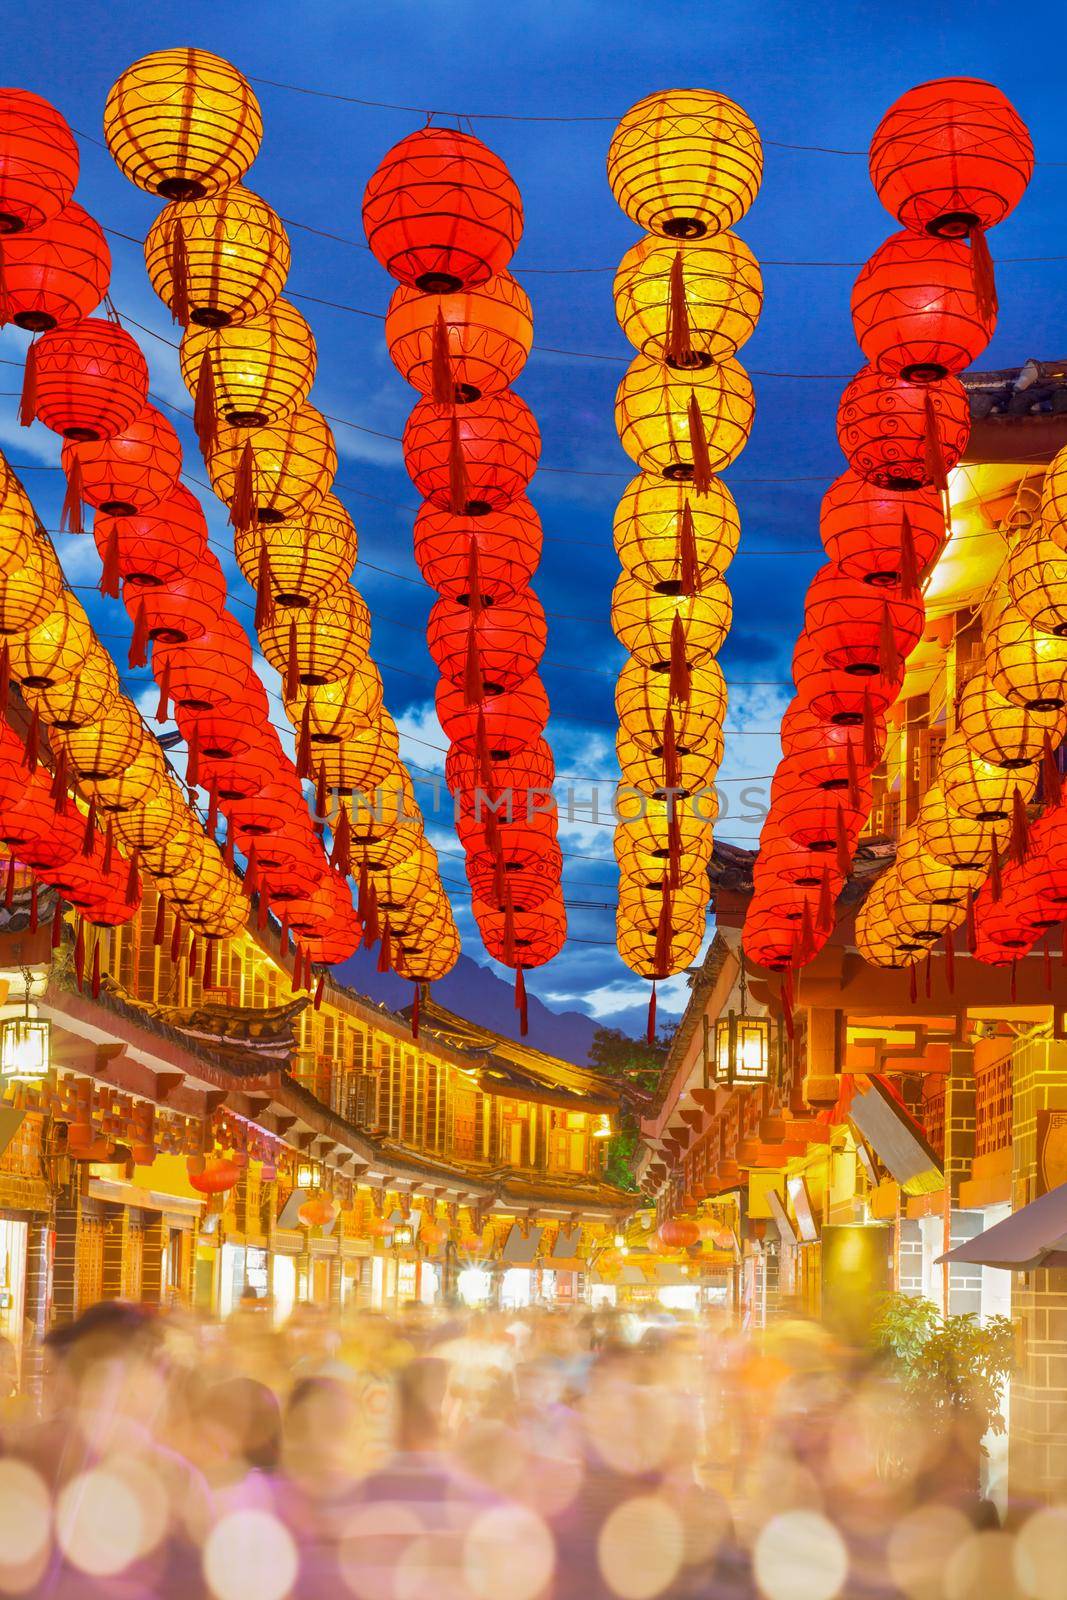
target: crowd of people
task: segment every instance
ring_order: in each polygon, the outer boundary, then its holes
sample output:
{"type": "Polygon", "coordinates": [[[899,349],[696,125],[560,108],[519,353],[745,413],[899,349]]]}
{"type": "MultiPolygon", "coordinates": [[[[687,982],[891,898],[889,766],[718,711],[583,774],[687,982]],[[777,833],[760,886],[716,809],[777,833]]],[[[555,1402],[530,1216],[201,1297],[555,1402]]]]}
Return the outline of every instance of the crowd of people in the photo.
{"type": "Polygon", "coordinates": [[[408,1309],[394,1319],[355,1309],[336,1318],[302,1305],[277,1329],[266,1304],[245,1303],[224,1323],[107,1301],[49,1335],[34,1382],[9,1399],[0,1455],[0,1594],[91,1600],[541,1600],[830,1599],[981,1600],[1063,1596],[1067,1513],[1044,1509],[1003,1528],[980,1494],[976,1460],[957,1440],[910,1415],[891,1375],[879,1362],[836,1346],[819,1325],[789,1317],[745,1335],[720,1311],[681,1319],[630,1311],[408,1309]]]}

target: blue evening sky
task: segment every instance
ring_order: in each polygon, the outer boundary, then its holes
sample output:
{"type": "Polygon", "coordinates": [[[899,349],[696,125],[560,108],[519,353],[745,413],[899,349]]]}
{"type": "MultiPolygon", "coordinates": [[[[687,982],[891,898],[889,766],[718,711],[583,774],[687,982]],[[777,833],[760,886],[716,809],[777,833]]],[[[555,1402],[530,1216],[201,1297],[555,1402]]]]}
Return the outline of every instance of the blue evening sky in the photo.
{"type": "MultiPolygon", "coordinates": [[[[777,732],[806,583],[820,556],[816,519],[820,494],[843,464],[834,439],[834,411],[844,380],[861,364],[847,309],[856,267],[894,226],[875,198],[862,156],[785,148],[802,144],[862,152],[884,108],[906,88],[927,78],[964,73],[997,81],[1030,124],[1040,164],[1023,204],[989,239],[995,257],[1061,256],[1061,261],[1004,263],[999,275],[1001,322],[984,367],[1063,355],[1067,341],[1067,122],[1063,115],[1064,7],[1053,3],[819,4],[604,0],[331,3],[51,3],[29,0],[5,32],[3,80],[50,97],[78,131],[99,140],[104,99],[113,78],[139,54],[190,43],[229,57],[248,75],[348,96],[474,116],[475,131],[505,158],[524,196],[527,229],[513,265],[533,300],[539,345],[518,383],[544,434],[543,468],[531,488],[547,534],[537,588],[551,619],[544,675],[554,710],[549,732],[563,784],[588,805],[591,779],[600,782],[601,818],[562,816],[571,937],[560,958],[529,981],[544,1000],[631,1025],[646,995],[613,952],[615,873],[607,808],[615,774],[613,682],[621,657],[607,622],[617,567],[610,536],[613,504],[632,470],[613,433],[612,393],[631,352],[613,320],[611,270],[638,233],[615,205],[604,179],[604,154],[616,118],[652,89],[696,85],[722,90],[744,105],[767,141],[764,189],[739,229],[765,266],[766,300],[761,326],[740,357],[755,376],[758,414],[750,446],[726,477],[742,509],[742,548],[729,573],[736,623],[722,657],[731,688],[720,837],[752,844],[759,816],[740,791],[764,788],[778,756],[777,732]],[[486,113],[594,121],[490,120],[486,113]]],[[[333,419],[342,461],[337,487],[359,526],[361,561],[355,576],[374,613],[374,650],[415,776],[441,770],[443,742],[432,708],[434,672],[422,635],[430,600],[410,556],[414,496],[395,441],[414,397],[386,357],[380,320],[297,298],[319,341],[319,374],[311,399],[333,419]]],[[[393,284],[361,244],[361,189],[385,149],[425,119],[414,111],[376,109],[257,84],[266,123],[262,152],[247,181],[289,221],[343,236],[351,245],[292,225],[291,291],[381,315],[393,284]]],[[[79,200],[107,226],[142,238],[159,204],[124,181],[103,148],[83,140],[79,200]]],[[[113,295],[120,312],[172,340],[170,319],[149,288],[138,246],[113,237],[113,295]]],[[[480,958],[458,847],[445,814],[428,820],[470,955],[480,958]]],[[[55,465],[59,445],[45,429],[18,430],[11,398],[0,400],[0,443],[16,462],[55,465]]],[[[158,396],[187,407],[172,347],[141,334],[158,396]]],[[[82,593],[101,633],[122,662],[129,626],[122,606],[82,593]]],[[[57,538],[72,583],[95,585],[99,566],[92,541],[57,538]]],[[[58,524],[57,473],[39,469],[25,478],[49,527],[58,524]]],[[[250,625],[249,592],[229,559],[236,612],[250,625]]],[[[182,421],[188,471],[203,480],[194,437],[182,421]]],[[[20,357],[26,337],[12,330],[0,339],[4,358],[20,357]]],[[[216,539],[228,541],[223,511],[204,493],[216,539]]],[[[679,979],[661,994],[664,1015],[685,1002],[679,979]]]]}

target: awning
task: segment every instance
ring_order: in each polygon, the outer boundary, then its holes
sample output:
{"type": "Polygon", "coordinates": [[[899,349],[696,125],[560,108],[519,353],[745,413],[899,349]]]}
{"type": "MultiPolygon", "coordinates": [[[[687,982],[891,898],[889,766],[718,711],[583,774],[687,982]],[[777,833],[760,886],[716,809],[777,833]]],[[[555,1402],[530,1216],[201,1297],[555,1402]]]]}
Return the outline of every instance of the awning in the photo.
{"type": "Polygon", "coordinates": [[[938,1262],[962,1262],[1020,1272],[1046,1268],[1067,1267],[1067,1182],[1051,1190],[985,1231],[942,1255],[938,1262]]]}
{"type": "Polygon", "coordinates": [[[850,1119],[906,1194],[912,1197],[933,1192],[944,1186],[943,1169],[935,1153],[922,1135],[922,1131],[879,1079],[872,1076],[868,1091],[852,1098],[848,1112],[850,1119]]]}

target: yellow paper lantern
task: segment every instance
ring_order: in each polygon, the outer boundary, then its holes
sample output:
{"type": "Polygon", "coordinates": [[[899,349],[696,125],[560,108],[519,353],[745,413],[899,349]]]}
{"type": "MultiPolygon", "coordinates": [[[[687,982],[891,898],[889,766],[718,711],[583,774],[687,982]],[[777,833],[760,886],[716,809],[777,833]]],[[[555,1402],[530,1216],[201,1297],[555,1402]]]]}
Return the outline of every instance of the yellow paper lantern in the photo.
{"type": "Polygon", "coordinates": [[[67,681],[81,670],[94,644],[91,628],[83,608],[70,591],[64,589],[59,592],[54,607],[43,620],[27,632],[13,638],[9,645],[11,674],[25,689],[47,689],[67,681]]]}
{"type": "Polygon", "coordinates": [[[252,430],[222,428],[206,462],[213,489],[222,501],[232,505],[236,494],[242,459],[247,446],[251,470],[251,522],[276,523],[296,519],[313,511],[330,489],[337,470],[337,454],[332,432],[323,415],[307,403],[278,421],[252,430]]]}
{"type": "Polygon", "coordinates": [[[1067,552],[1057,540],[1038,532],[1017,545],[1007,565],[1005,579],[1012,602],[1019,613],[1038,631],[1061,637],[1067,636],[1067,552]]]}
{"type": "Polygon", "coordinates": [[[0,635],[10,638],[25,633],[41,624],[57,604],[62,584],[62,572],[49,539],[36,535],[26,542],[24,560],[18,565],[0,571],[0,635]]]}
{"type": "Polygon", "coordinates": [[[941,751],[938,782],[947,805],[963,815],[982,822],[997,822],[1011,817],[1016,789],[1025,801],[1029,800],[1036,789],[1038,774],[1036,766],[1009,769],[984,762],[974,751],[958,730],[946,742],[941,751]]]}
{"type": "Polygon", "coordinates": [[[622,446],[642,471],[680,482],[700,481],[702,461],[711,474],[721,472],[735,460],[748,441],[756,409],[752,384],[743,367],[734,358],[707,368],[679,374],[651,357],[636,355],[616,391],[615,422],[622,446]]]}
{"type": "Polygon", "coordinates": [[[608,180],[617,203],[638,226],[671,239],[692,240],[720,232],[740,220],[755,199],[762,177],[762,148],[757,130],[745,112],[725,95],[702,89],[681,89],[654,93],[637,102],[620,121],[611,140],[607,162],[608,180]]]}
{"type": "Polygon", "coordinates": [[[679,638],[684,646],[684,661],[691,667],[702,665],[715,656],[729,631],[732,614],[732,602],[729,589],[722,580],[716,580],[692,596],[656,593],[623,572],[616,584],[612,595],[611,620],[615,635],[633,657],[652,668],[669,669],[675,654],[674,639],[679,638]]]}
{"type": "Polygon", "coordinates": [[[614,544],[621,564],[636,580],[663,593],[680,592],[694,572],[698,588],[723,576],[736,552],[740,536],[740,518],[729,489],[716,477],[706,493],[697,496],[689,483],[643,473],[632,479],[620,500],[614,518],[614,544]]]}
{"type": "Polygon", "coordinates": [[[373,725],[382,708],[383,689],[380,672],[368,658],[353,675],[321,684],[300,687],[297,697],[285,701],[286,714],[294,726],[302,729],[306,720],[314,764],[316,747],[338,743],[373,725]]]}
{"type": "Polygon", "coordinates": [[[985,662],[986,674],[991,686],[1014,703],[1032,711],[1053,712],[1067,707],[1067,639],[1038,631],[1014,607],[1005,607],[987,631],[985,638],[986,653],[985,662]]]}
{"type": "Polygon", "coordinates": [[[1029,710],[1006,698],[994,688],[984,673],[980,673],[967,683],[960,697],[956,713],[956,725],[977,757],[994,765],[1011,769],[1023,768],[1042,759],[1046,738],[1055,750],[1067,734],[1067,708],[1044,711],[1029,710]]]}
{"type": "Polygon", "coordinates": [[[668,977],[689,967],[697,957],[705,933],[705,919],[701,918],[699,925],[686,924],[671,932],[671,937],[667,943],[664,960],[658,960],[658,942],[657,931],[639,928],[625,920],[620,910],[616,923],[619,954],[626,965],[637,975],[647,979],[668,977]]]}
{"type": "Polygon", "coordinates": [[[1067,534],[1067,446],[1058,452],[1046,470],[1042,486],[1041,518],[1045,531],[1062,545],[1067,534]]]}
{"type": "Polygon", "coordinates": [[[316,774],[322,773],[327,789],[342,795],[370,793],[393,772],[399,757],[399,736],[393,719],[383,707],[380,716],[371,727],[344,740],[341,744],[323,747],[316,753],[316,774]]]}
{"type": "Polygon", "coordinates": [[[74,676],[39,689],[23,684],[24,698],[48,726],[60,732],[84,726],[100,719],[121,692],[115,663],[103,648],[93,637],[86,655],[74,676]]]}
{"type": "Polygon", "coordinates": [[[0,573],[11,573],[24,566],[31,556],[31,548],[38,538],[38,526],[35,512],[21,484],[4,458],[0,454],[0,573]]]}
{"type": "Polygon", "coordinates": [[[937,942],[948,929],[959,926],[966,915],[966,906],[961,902],[946,903],[919,899],[907,892],[894,872],[886,891],[885,913],[898,938],[907,943],[917,942],[928,947],[937,942]]]}
{"type": "Polygon", "coordinates": [[[872,965],[885,968],[899,968],[913,965],[923,956],[923,945],[917,941],[906,943],[888,920],[886,909],[886,885],[884,875],[872,887],[857,916],[855,928],[857,946],[866,961],[872,965]]]}
{"type": "Polygon", "coordinates": [[[284,678],[304,687],[326,684],[350,677],[365,660],[369,646],[371,626],[368,608],[360,595],[349,583],[309,607],[276,612],[274,620],[260,629],[259,637],[264,656],[284,678]]]}
{"type": "Polygon", "coordinates": [[[148,274],[156,294],[180,321],[212,329],[242,323],[267,310],[279,297],[289,272],[291,252],[287,233],[273,209],[257,195],[237,184],[217,195],[190,202],[177,201],[164,208],[146,235],[144,250],[148,274]]]}
{"type": "Polygon", "coordinates": [[[935,858],[956,869],[965,870],[972,867],[986,871],[992,851],[1007,837],[1011,822],[1004,817],[990,823],[966,816],[947,804],[942,789],[937,785],[931,785],[924,796],[916,822],[916,830],[922,848],[935,858]]]}
{"type": "Polygon", "coordinates": [[[189,825],[190,811],[172,776],[167,774],[163,783],[141,806],[118,815],[115,819],[116,832],[128,848],[142,852],[163,847],[189,825]]]}
{"type": "Polygon", "coordinates": [[[57,742],[65,748],[72,769],[82,780],[89,781],[113,778],[140,758],[148,747],[158,750],[140,717],[128,700],[120,697],[94,722],[57,734],[57,742]]]}
{"type": "Polygon", "coordinates": [[[103,812],[117,814],[141,806],[156,793],[164,777],[165,769],[162,755],[155,743],[148,738],[127,767],[112,776],[91,780],[79,774],[79,787],[86,796],[95,800],[98,808],[103,812]]]}
{"type": "MultiPolygon", "coordinates": [[[[202,857],[204,836],[202,830],[194,824],[191,812],[184,806],[173,827],[161,838],[150,836],[140,848],[143,868],[154,880],[161,893],[168,897],[171,883],[181,874],[193,870],[202,857]]],[[[116,829],[125,837],[127,824],[135,833],[142,819],[150,835],[158,834],[159,830],[155,825],[157,819],[153,797],[142,806],[115,818],[116,829]]]]}
{"type": "Polygon", "coordinates": [[[969,890],[977,894],[984,877],[984,868],[977,866],[956,868],[932,855],[923,845],[918,829],[911,828],[898,845],[893,869],[896,881],[901,891],[915,900],[944,905],[964,904],[969,890]]]}
{"type": "Polygon", "coordinates": [[[666,872],[659,883],[650,883],[642,876],[624,875],[620,877],[618,896],[618,914],[620,923],[633,927],[643,933],[655,933],[660,926],[665,895],[670,899],[670,923],[672,930],[692,929],[698,926],[703,927],[710,891],[707,880],[691,879],[671,890],[666,872]]]}
{"type": "Polygon", "coordinates": [[[182,340],[179,355],[181,375],[190,394],[197,398],[203,384],[210,382],[217,416],[234,428],[259,428],[302,406],[310,393],[318,363],[314,337],[303,315],[286,300],[279,298],[266,310],[239,323],[219,328],[188,327],[182,340]]]}
{"type": "Polygon", "coordinates": [[[460,952],[459,934],[450,913],[442,906],[437,917],[393,940],[391,944],[393,967],[398,975],[417,982],[433,982],[443,977],[454,968],[460,952]]]}
{"type": "Polygon", "coordinates": [[[235,531],[234,544],[237,561],[245,578],[255,589],[259,587],[265,551],[274,603],[286,608],[313,605],[319,599],[349,582],[358,556],[358,541],[355,527],[346,509],[336,497],[328,493],[307,515],[291,521],[267,523],[235,531]]]}
{"type": "Polygon", "coordinates": [[[399,862],[390,864],[370,874],[376,893],[379,917],[387,921],[391,929],[417,928],[421,914],[419,903],[439,888],[437,854],[424,835],[419,835],[413,842],[412,853],[399,862]]]}
{"type": "Polygon", "coordinates": [[[722,755],[722,726],[726,708],[726,688],[722,673],[716,661],[710,660],[691,671],[689,699],[682,703],[672,697],[669,674],[657,671],[632,658],[623,668],[617,683],[615,703],[621,729],[644,751],[658,755],[663,753],[668,710],[671,714],[676,753],[717,753],[716,766],[722,755]]]}
{"type": "Polygon", "coordinates": [[[732,232],[726,231],[699,241],[686,243],[684,249],[655,235],[647,235],[625,254],[616,273],[613,289],[617,319],[628,340],[643,354],[676,369],[702,368],[733,356],[754,331],[762,307],[763,284],[759,266],[748,246],[732,232]]]}
{"type": "Polygon", "coordinates": [[[679,880],[691,879],[705,873],[712,849],[712,825],[717,814],[717,801],[714,794],[702,794],[690,801],[651,798],[620,786],[616,796],[617,823],[614,841],[616,858],[621,868],[629,874],[643,873],[650,882],[658,882],[674,856],[679,880]]]}
{"type": "Polygon", "coordinates": [[[676,755],[674,772],[668,774],[663,755],[645,750],[620,730],[616,740],[616,751],[623,783],[651,797],[666,798],[668,789],[672,787],[681,798],[701,795],[706,791],[714,792],[714,784],[722,753],[722,737],[705,749],[699,747],[676,755]]]}
{"type": "Polygon", "coordinates": [[[157,52],[139,59],[118,78],[109,93],[104,112],[104,135],[110,152],[123,173],[141,189],[171,199],[193,200],[226,189],[243,176],[257,154],[262,136],[262,118],[256,97],[244,77],[227,61],[203,49],[181,48],[157,52]]]}

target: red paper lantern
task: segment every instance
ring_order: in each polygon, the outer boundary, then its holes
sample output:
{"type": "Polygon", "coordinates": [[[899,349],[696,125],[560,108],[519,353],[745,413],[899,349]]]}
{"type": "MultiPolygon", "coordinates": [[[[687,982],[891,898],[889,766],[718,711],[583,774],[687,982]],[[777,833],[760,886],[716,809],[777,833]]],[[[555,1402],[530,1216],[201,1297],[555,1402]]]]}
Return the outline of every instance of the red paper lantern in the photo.
{"type": "Polygon", "coordinates": [[[686,1218],[669,1218],[658,1227],[658,1239],[666,1250],[684,1250],[700,1242],[700,1231],[696,1222],[686,1218]]]}
{"type": "Polygon", "coordinates": [[[438,718],[447,737],[462,750],[477,757],[495,761],[514,755],[539,739],[547,723],[549,712],[547,696],[539,677],[535,673],[516,689],[486,698],[474,706],[468,704],[462,689],[444,680],[438,684],[435,699],[438,718]]]}
{"type": "Polygon", "coordinates": [[[801,848],[829,854],[847,840],[850,852],[869,814],[871,802],[871,781],[867,774],[860,776],[854,790],[820,786],[807,775],[802,757],[787,757],[780,763],[771,786],[771,814],[781,831],[801,848]]]}
{"type": "Polygon", "coordinates": [[[438,406],[431,400],[420,400],[410,415],[403,437],[404,464],[419,493],[443,510],[475,517],[502,509],[524,493],[537,466],[541,445],[540,434],[529,406],[510,390],[460,407],[438,406]]]}
{"type": "Polygon", "coordinates": [[[801,701],[795,700],[782,718],[780,735],[784,757],[796,759],[813,783],[827,782],[843,789],[848,787],[850,770],[860,775],[873,764],[866,758],[869,746],[876,759],[880,758],[886,739],[885,716],[872,709],[868,726],[835,724],[816,714],[801,701]]]}
{"type": "Polygon", "coordinates": [[[101,512],[94,519],[93,533],[105,570],[112,561],[115,577],[131,581],[139,588],[167,586],[177,583],[194,574],[207,553],[207,524],[199,499],[179,481],[165,499],[144,512],[130,516],[113,517],[101,512]]]}
{"type": "Polygon", "coordinates": [[[899,585],[909,532],[916,578],[927,569],[939,551],[945,538],[944,514],[936,490],[926,488],[906,493],[884,489],[847,470],[836,479],[823,497],[820,515],[820,536],[828,558],[846,575],[879,587],[899,585]]]}
{"type": "Polygon", "coordinates": [[[895,673],[887,674],[883,669],[878,676],[855,675],[844,669],[829,665],[822,651],[806,631],[802,631],[794,651],[792,666],[792,674],[798,697],[813,713],[838,726],[859,726],[872,709],[876,713],[884,712],[895,700],[903,679],[904,663],[900,662],[895,673]]]}
{"type": "Polygon", "coordinates": [[[58,111],[47,101],[30,91],[7,87],[0,92],[0,235],[9,235],[41,227],[71,202],[79,172],[79,152],[70,128],[58,111]]]}
{"type": "MultiPolygon", "coordinates": [[[[199,783],[209,790],[214,786],[220,802],[227,805],[232,800],[249,799],[269,784],[284,760],[279,740],[271,727],[260,722],[252,726],[248,748],[241,750],[234,748],[229,753],[200,758],[199,783]]],[[[224,747],[220,729],[217,725],[213,731],[220,749],[224,747]]],[[[235,721],[239,707],[235,705],[229,723],[235,721]]]]}
{"type": "Polygon", "coordinates": [[[518,376],[531,350],[533,324],[529,296],[509,273],[503,271],[475,288],[453,294],[433,295],[402,285],[394,292],[385,321],[385,336],[391,359],[408,382],[423,394],[464,404],[505,388],[518,376]]]}
{"type": "Polygon", "coordinates": [[[62,462],[69,481],[79,483],[83,499],[109,516],[124,518],[156,508],[176,492],[182,464],[182,447],[172,424],[150,404],[146,406],[131,425],[110,438],[78,444],[69,441],[63,445],[62,462]]]}
{"type": "Polygon", "coordinates": [[[149,377],[145,359],[137,343],[118,323],[104,319],[88,318],[69,327],[56,328],[44,334],[30,349],[36,398],[35,414],[44,424],[67,439],[80,443],[112,438],[130,427],[146,405],[149,377]]]}
{"type": "Polygon", "coordinates": [[[470,607],[446,598],[438,599],[431,610],[427,627],[428,649],[443,677],[459,686],[472,681],[481,686],[481,696],[472,688],[474,699],[516,688],[538,668],[547,643],[547,625],[541,604],[531,590],[525,588],[508,599],[479,607],[473,616],[470,607]]]}
{"type": "Polygon", "coordinates": [[[453,745],[445,761],[445,780],[450,793],[458,804],[461,816],[472,817],[484,824],[491,813],[502,821],[521,820],[535,815],[550,797],[555,774],[552,753],[543,738],[537,738],[527,747],[509,756],[502,756],[483,764],[475,754],[453,745]]]}
{"type": "Polygon", "coordinates": [[[196,572],[167,587],[152,585],[145,587],[132,578],[125,581],[123,588],[124,603],[135,617],[142,612],[146,634],[149,639],[169,644],[182,643],[202,636],[217,620],[226,602],[226,583],[218,561],[208,553],[199,562],[196,572]]]}
{"type": "Polygon", "coordinates": [[[869,678],[892,675],[894,658],[903,661],[918,642],[924,626],[924,606],[918,592],[905,596],[898,587],[873,588],[862,580],[846,577],[830,565],[819,570],[809,585],[805,606],[805,631],[826,664],[854,677],[869,678]]]}
{"type": "Polygon", "coordinates": [[[276,773],[272,781],[250,798],[231,804],[228,810],[229,823],[242,850],[247,854],[247,844],[254,838],[258,842],[287,829],[302,802],[302,791],[291,768],[288,774],[276,773]]]}
{"type": "Polygon", "coordinates": [[[110,252],[99,224],[74,201],[56,216],[31,232],[7,235],[0,246],[3,273],[0,279],[0,324],[12,323],[36,334],[58,326],[69,326],[92,314],[108,290],[111,266],[110,252]]]}
{"type": "Polygon", "coordinates": [[[881,373],[924,385],[962,371],[984,351],[995,329],[995,312],[981,305],[975,287],[974,261],[971,250],[955,240],[919,235],[906,230],[886,239],[860,272],[852,292],[851,309],[856,336],[867,362],[881,373]]]}
{"type": "Polygon", "coordinates": [[[1027,128],[1007,98],[994,86],[976,78],[945,78],[919,85],[903,94],[886,113],[875,132],[870,146],[870,174],[882,204],[907,228],[947,237],[963,237],[976,227],[989,228],[1002,220],[1021,199],[1033,170],[1033,148],[1027,128]]]}
{"type": "Polygon", "coordinates": [[[304,1202],[298,1209],[298,1219],[305,1227],[327,1227],[334,1221],[340,1210],[339,1202],[329,1196],[321,1195],[304,1202]]]}
{"type": "Polygon", "coordinates": [[[371,251],[392,276],[429,294],[442,295],[483,283],[507,265],[522,233],[522,207],[519,193],[504,163],[475,136],[439,127],[427,127],[406,136],[387,153],[367,184],[363,201],[364,228],[371,251]]]}
{"type": "Polygon", "coordinates": [[[958,463],[966,446],[970,429],[970,414],[966,390],[955,376],[921,386],[865,368],[848,384],[840,402],[837,421],[838,440],[851,468],[861,477],[885,488],[909,491],[928,486],[958,463]]]}
{"type": "Polygon", "coordinates": [[[540,561],[543,531],[536,511],[526,495],[521,495],[508,506],[481,516],[454,515],[427,501],[420,508],[414,523],[414,554],[426,583],[454,601],[468,599],[473,571],[476,575],[480,595],[490,602],[501,600],[527,585],[540,561]]]}
{"type": "Polygon", "coordinates": [[[234,1161],[227,1159],[216,1159],[207,1163],[201,1171],[195,1170],[191,1161],[187,1165],[187,1174],[190,1185],[200,1193],[209,1195],[227,1192],[236,1186],[241,1176],[241,1169],[234,1161]]]}
{"type": "Polygon", "coordinates": [[[557,888],[553,895],[532,911],[516,912],[509,922],[507,915],[480,901],[474,901],[472,908],[487,951],[491,956],[507,965],[529,969],[541,966],[558,954],[566,939],[566,914],[561,895],[557,888]]]}
{"type": "Polygon", "coordinates": [[[754,871],[754,877],[758,892],[777,882],[803,889],[821,889],[825,878],[828,892],[835,901],[845,881],[833,857],[828,858],[825,852],[799,848],[783,827],[781,819],[777,817],[767,821],[761,834],[759,850],[754,871]]]}
{"type": "Polygon", "coordinates": [[[209,711],[240,693],[247,682],[252,668],[252,648],[245,630],[224,610],[199,637],[183,643],[157,644],[153,656],[153,669],[158,682],[166,684],[169,702],[179,711],[209,711]]]}
{"type": "Polygon", "coordinates": [[[509,897],[516,912],[534,910],[556,891],[562,871],[562,854],[555,837],[555,815],[542,812],[529,819],[496,822],[487,830],[485,823],[462,817],[457,822],[458,837],[467,855],[466,870],[474,898],[503,911],[503,896],[509,897]]]}

